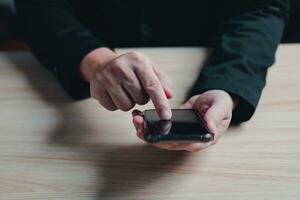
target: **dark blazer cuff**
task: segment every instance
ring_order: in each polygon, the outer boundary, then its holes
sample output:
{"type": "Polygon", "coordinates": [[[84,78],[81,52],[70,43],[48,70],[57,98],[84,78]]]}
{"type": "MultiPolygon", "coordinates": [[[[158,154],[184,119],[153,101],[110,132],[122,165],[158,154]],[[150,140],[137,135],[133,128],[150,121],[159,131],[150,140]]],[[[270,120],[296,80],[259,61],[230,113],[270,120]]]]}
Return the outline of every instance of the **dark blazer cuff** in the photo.
{"type": "Polygon", "coordinates": [[[90,52],[98,48],[105,47],[109,48],[113,50],[115,50],[114,49],[105,43],[99,40],[88,40],[90,41],[85,41],[79,45],[80,47],[78,48],[78,43],[74,50],[70,46],[71,51],[67,54],[71,56],[70,57],[65,59],[67,61],[64,66],[58,67],[56,72],[58,81],[59,81],[70,97],[78,100],[83,99],[90,97],[90,87],[88,82],[83,79],[80,75],[80,65],[84,57],[90,52]]]}

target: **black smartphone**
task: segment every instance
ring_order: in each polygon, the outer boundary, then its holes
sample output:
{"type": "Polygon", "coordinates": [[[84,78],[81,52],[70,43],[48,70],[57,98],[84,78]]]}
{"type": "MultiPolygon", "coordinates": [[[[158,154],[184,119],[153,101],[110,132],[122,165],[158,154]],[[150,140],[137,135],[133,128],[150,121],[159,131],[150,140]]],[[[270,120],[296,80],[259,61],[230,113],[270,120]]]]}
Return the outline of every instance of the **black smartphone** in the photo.
{"type": "Polygon", "coordinates": [[[171,120],[161,120],[154,109],[149,110],[145,110],[143,113],[144,121],[144,140],[151,143],[166,142],[208,142],[214,140],[214,135],[207,127],[200,113],[195,110],[191,109],[172,109],[172,116],[171,120]]]}

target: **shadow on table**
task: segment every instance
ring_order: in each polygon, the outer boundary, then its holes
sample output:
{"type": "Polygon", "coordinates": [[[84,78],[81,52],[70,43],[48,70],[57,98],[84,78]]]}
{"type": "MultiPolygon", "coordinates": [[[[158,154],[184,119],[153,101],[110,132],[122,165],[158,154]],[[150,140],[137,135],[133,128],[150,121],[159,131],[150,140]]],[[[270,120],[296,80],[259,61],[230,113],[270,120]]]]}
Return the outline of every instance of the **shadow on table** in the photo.
{"type": "Polygon", "coordinates": [[[180,173],[179,169],[185,162],[189,156],[189,153],[181,152],[170,152],[156,149],[148,145],[134,145],[130,146],[116,146],[110,150],[109,149],[101,159],[100,166],[103,171],[100,176],[100,179],[105,180],[99,189],[97,199],[143,199],[149,198],[152,199],[149,195],[158,196],[154,193],[159,191],[160,195],[168,195],[175,191],[172,190],[172,184],[177,185],[176,183],[167,182],[165,178],[175,173],[180,173]],[[157,188],[161,188],[158,191],[157,188]]]}
{"type": "MultiPolygon", "coordinates": [[[[84,138],[88,137],[89,122],[81,118],[75,122],[70,121],[70,115],[74,120],[74,116],[80,116],[81,110],[76,108],[74,101],[67,97],[63,90],[57,85],[49,73],[43,68],[36,63],[29,67],[30,63],[24,63],[25,59],[22,59],[21,54],[7,53],[7,59],[21,72],[25,75],[29,83],[34,90],[46,103],[55,108],[59,115],[60,121],[56,128],[55,126],[49,138],[50,145],[63,145],[68,147],[80,157],[80,160],[92,163],[99,171],[97,194],[97,199],[127,199],[127,197],[141,193],[148,187],[159,181],[166,173],[170,173],[183,164],[190,154],[183,152],[170,152],[153,148],[145,144],[127,145],[114,145],[100,146],[95,144],[83,143],[84,138]],[[77,130],[87,130],[85,131],[76,131],[77,130]]],[[[33,58],[32,62],[36,62],[33,58]]],[[[170,186],[167,188],[171,190],[170,186]]]]}

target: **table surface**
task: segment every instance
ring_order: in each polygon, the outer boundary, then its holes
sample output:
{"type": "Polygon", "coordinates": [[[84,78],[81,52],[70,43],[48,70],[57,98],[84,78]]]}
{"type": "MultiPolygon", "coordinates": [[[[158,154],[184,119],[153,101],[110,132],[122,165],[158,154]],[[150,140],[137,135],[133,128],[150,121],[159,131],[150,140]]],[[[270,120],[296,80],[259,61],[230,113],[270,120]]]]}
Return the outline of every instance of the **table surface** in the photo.
{"type": "MultiPolygon", "coordinates": [[[[300,68],[299,63],[300,45],[281,45],[277,53],[277,62],[269,71],[267,84],[256,112],[252,120],[239,126],[230,128],[217,145],[198,153],[171,152],[154,148],[140,141],[135,135],[130,113],[106,111],[93,100],[73,101],[69,99],[52,75],[38,63],[30,52],[0,52],[0,199],[10,200],[23,199],[33,200],[48,199],[70,199],[74,200],[105,199],[122,200],[126,199],[159,200],[169,199],[176,200],[217,200],[237,200],[300,199],[300,68]]],[[[174,82],[174,97],[170,104],[175,108],[183,101],[188,90],[194,82],[208,51],[201,48],[145,48],[136,50],[146,53],[160,67],[167,72],[174,82]]],[[[120,53],[129,51],[133,49],[118,49],[120,53]]],[[[150,103],[140,108],[150,108],[154,106],[150,103]]]]}

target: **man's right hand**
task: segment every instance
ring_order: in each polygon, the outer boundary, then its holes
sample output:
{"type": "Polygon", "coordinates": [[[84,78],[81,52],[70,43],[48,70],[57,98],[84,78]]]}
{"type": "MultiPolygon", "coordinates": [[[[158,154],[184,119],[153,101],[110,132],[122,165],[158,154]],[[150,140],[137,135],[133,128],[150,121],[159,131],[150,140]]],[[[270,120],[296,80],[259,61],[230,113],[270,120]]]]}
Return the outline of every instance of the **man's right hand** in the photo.
{"type": "Polygon", "coordinates": [[[119,109],[123,111],[127,111],[134,107],[137,104],[142,105],[147,103],[151,99],[157,112],[161,119],[171,119],[171,109],[167,99],[172,97],[172,93],[170,87],[170,80],[167,75],[158,68],[143,54],[136,52],[127,53],[120,56],[106,48],[99,48],[101,49],[95,50],[86,56],[81,64],[81,73],[86,80],[90,82],[90,86],[91,96],[97,100],[102,106],[111,111],[119,109]]]}

